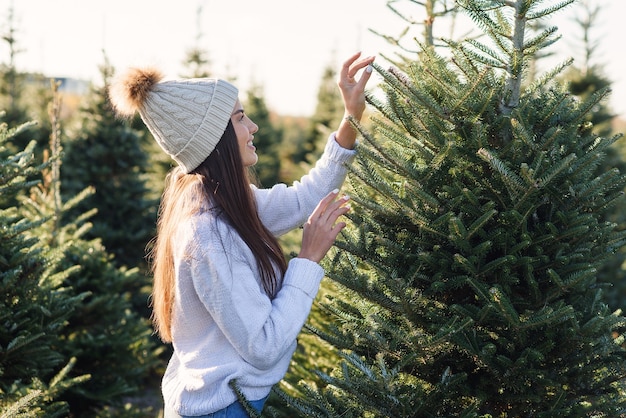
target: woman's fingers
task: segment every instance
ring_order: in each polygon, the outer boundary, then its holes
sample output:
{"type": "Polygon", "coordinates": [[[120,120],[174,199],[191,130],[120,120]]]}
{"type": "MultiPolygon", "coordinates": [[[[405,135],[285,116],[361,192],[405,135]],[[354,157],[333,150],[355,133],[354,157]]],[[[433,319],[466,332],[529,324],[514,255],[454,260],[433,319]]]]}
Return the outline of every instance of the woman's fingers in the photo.
{"type": "Polygon", "coordinates": [[[365,87],[372,74],[370,66],[376,58],[372,56],[364,58],[359,58],[361,53],[357,53],[345,61],[340,71],[338,83],[344,104],[346,113],[360,120],[365,108],[365,87]],[[358,72],[363,69],[365,68],[357,82],[355,78],[358,72]]]}
{"type": "Polygon", "coordinates": [[[335,189],[328,194],[319,202],[312,215],[317,213],[318,215],[324,212],[329,205],[333,202],[339,193],[339,189],[335,189]]]}
{"type": "Polygon", "coordinates": [[[321,200],[316,208],[304,226],[301,253],[300,251],[299,257],[307,258],[319,263],[333,244],[340,231],[346,226],[346,222],[337,222],[338,218],[348,212],[351,208],[346,204],[350,197],[344,196],[336,200],[339,190],[335,190],[321,200]]]}
{"type": "Polygon", "coordinates": [[[327,224],[334,224],[340,216],[346,213],[350,210],[350,206],[345,204],[350,200],[349,196],[345,195],[335,200],[338,192],[333,191],[330,196],[327,195],[318,206],[319,209],[312,213],[318,213],[319,219],[327,224]],[[331,200],[325,200],[329,197],[331,200]]]}
{"type": "MultiPolygon", "coordinates": [[[[343,64],[340,73],[340,79],[354,79],[358,71],[368,66],[373,63],[375,57],[371,56],[356,60],[360,57],[361,53],[360,51],[347,59],[343,64]]],[[[366,71],[363,75],[369,78],[368,74],[372,71],[366,71]]]]}

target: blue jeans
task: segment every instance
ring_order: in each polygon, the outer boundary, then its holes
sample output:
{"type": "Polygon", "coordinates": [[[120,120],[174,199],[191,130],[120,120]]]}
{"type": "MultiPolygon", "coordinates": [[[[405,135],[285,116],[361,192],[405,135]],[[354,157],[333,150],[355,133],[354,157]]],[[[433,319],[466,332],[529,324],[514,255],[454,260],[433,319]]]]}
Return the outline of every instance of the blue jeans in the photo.
{"type": "MultiPolygon", "coordinates": [[[[237,401],[223,409],[213,413],[199,416],[190,416],[180,415],[173,411],[166,408],[164,412],[164,418],[249,418],[250,416],[240,402],[237,401]]],[[[268,397],[266,397],[259,400],[249,402],[256,411],[260,414],[268,397]]]]}

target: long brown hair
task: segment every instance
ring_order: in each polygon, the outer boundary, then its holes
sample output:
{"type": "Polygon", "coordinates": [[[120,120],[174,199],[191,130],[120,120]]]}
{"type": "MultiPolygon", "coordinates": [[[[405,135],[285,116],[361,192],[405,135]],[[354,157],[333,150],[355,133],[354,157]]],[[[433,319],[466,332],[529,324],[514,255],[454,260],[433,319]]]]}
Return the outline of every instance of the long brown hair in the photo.
{"type": "Polygon", "coordinates": [[[173,252],[171,240],[178,224],[184,219],[197,213],[208,204],[214,206],[246,243],[256,258],[264,290],[272,299],[276,294],[287,266],[283,252],[277,240],[262,223],[258,215],[256,204],[250,185],[251,179],[250,173],[243,165],[235,131],[230,120],[225,131],[213,152],[199,166],[189,174],[184,174],[180,168],[175,168],[168,174],[160,205],[156,236],[153,247],[149,254],[152,264],[154,279],[151,300],[153,309],[152,318],[155,327],[161,339],[166,342],[171,342],[172,309],[175,291],[175,278],[173,252]]]}

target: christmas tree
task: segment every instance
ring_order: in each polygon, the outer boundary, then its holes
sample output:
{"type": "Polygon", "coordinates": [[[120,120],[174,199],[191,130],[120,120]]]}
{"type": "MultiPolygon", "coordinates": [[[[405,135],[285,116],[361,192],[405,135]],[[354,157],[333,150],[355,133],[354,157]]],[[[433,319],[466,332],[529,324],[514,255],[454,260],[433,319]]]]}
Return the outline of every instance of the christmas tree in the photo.
{"type": "Polygon", "coordinates": [[[336,348],[343,358],[331,373],[320,373],[323,384],[305,386],[306,398],[284,397],[296,411],[307,417],[541,417],[622,416],[625,412],[626,351],[622,348],[625,320],[620,311],[609,311],[597,271],[625,243],[626,235],[605,219],[607,212],[620,203],[626,180],[617,168],[601,167],[606,150],[620,137],[600,137],[590,125],[588,115],[609,93],[606,88],[580,100],[572,97],[556,78],[569,63],[559,65],[530,84],[525,78],[529,59],[558,40],[556,27],[531,35],[530,22],[549,17],[574,1],[510,0],[458,0],[459,12],[468,14],[486,35],[485,40],[449,41],[445,56],[425,42],[416,57],[404,57],[388,70],[375,66],[382,79],[383,97],[368,97],[376,111],[371,128],[358,127],[362,136],[357,160],[349,177],[354,202],[350,225],[337,243],[337,252],[327,266],[328,276],[344,288],[344,292],[324,305],[337,320],[317,329],[317,334],[336,348]]]}
{"type": "Polygon", "coordinates": [[[70,134],[70,140],[65,143],[63,160],[64,168],[61,172],[63,185],[62,192],[67,201],[91,185],[96,192],[79,202],[69,215],[77,217],[95,207],[98,212],[92,217],[93,228],[85,234],[89,238],[100,238],[107,251],[115,255],[114,263],[119,266],[146,268],[145,263],[145,248],[153,234],[157,203],[150,195],[147,184],[148,157],[141,145],[142,139],[141,133],[116,117],[108,100],[107,93],[108,85],[114,73],[112,66],[106,61],[100,68],[103,81],[101,86],[92,86],[88,99],[80,110],[80,130],[70,134]]]}
{"type": "Polygon", "coordinates": [[[0,125],[0,224],[0,417],[33,416],[59,417],[67,414],[69,406],[58,398],[69,388],[86,380],[89,376],[67,377],[76,360],[64,357],[58,350],[59,337],[67,324],[68,319],[84,297],[84,294],[72,294],[63,284],[63,280],[77,268],[70,266],[66,269],[59,268],[61,261],[60,253],[51,251],[46,252],[39,246],[37,237],[30,235],[32,231],[50,219],[46,217],[29,220],[25,219],[13,202],[39,182],[34,180],[45,167],[34,162],[34,151],[37,142],[32,140],[25,149],[15,153],[8,151],[15,146],[10,142],[18,135],[25,135],[32,123],[27,123],[11,129],[5,124],[0,125]]]}
{"type": "Polygon", "coordinates": [[[63,133],[60,116],[63,101],[53,85],[54,98],[49,108],[52,135],[49,142],[49,166],[42,169],[43,181],[30,189],[30,193],[19,198],[21,212],[25,219],[34,221],[41,218],[49,220],[29,230],[29,235],[36,238],[38,247],[43,255],[58,258],[58,265],[49,267],[51,272],[67,272],[60,283],[69,295],[81,296],[81,302],[67,316],[65,326],[57,337],[56,349],[62,356],[75,359],[71,375],[87,375],[91,378],[79,386],[70,388],[62,394],[60,399],[68,403],[70,416],[119,417],[138,417],[146,414],[141,405],[133,405],[131,401],[139,401],[157,368],[161,366],[158,357],[162,350],[153,337],[149,319],[142,315],[141,306],[134,306],[133,301],[139,297],[147,307],[148,294],[140,292],[145,279],[138,268],[117,267],[114,258],[98,238],[87,238],[92,226],[88,221],[97,210],[92,209],[75,216],[75,211],[94,191],[89,186],[67,200],[63,200],[61,174],[67,166],[61,163],[63,133]]]}

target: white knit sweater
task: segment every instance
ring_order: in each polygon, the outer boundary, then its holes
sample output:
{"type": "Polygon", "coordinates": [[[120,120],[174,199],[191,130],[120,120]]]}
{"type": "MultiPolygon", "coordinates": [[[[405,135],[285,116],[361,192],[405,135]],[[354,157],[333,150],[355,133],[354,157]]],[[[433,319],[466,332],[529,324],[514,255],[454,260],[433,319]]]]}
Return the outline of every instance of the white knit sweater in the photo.
{"type": "MultiPolygon", "coordinates": [[[[206,211],[181,224],[173,240],[175,252],[176,288],[172,330],[174,351],[163,378],[162,387],[165,405],[183,415],[197,415],[208,414],[224,408],[236,400],[236,395],[227,383],[234,378],[248,400],[258,400],[268,395],[272,386],[281,380],[286,372],[296,347],[296,338],[306,320],[324,274],[319,264],[305,259],[295,258],[290,261],[280,290],[274,299],[270,300],[263,290],[255,259],[244,241],[219,217],[211,211],[206,211]]],[[[340,187],[346,176],[345,164],[352,161],[356,151],[341,148],[332,134],[327,144],[324,153],[313,169],[298,182],[289,187],[279,184],[270,189],[253,188],[261,220],[273,234],[280,235],[304,224],[320,200],[332,190],[340,187]]]]}

